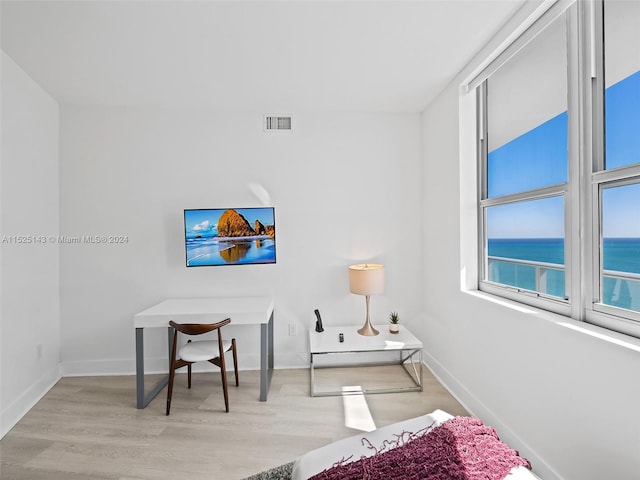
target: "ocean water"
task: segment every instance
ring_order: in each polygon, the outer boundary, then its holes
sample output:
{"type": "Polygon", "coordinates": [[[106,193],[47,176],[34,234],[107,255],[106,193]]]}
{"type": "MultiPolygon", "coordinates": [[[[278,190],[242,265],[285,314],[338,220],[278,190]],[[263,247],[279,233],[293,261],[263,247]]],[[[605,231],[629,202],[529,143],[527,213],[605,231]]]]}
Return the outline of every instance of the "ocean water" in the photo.
{"type": "MultiPolygon", "coordinates": [[[[488,243],[488,257],[498,257],[550,264],[536,272],[536,266],[496,260],[491,260],[489,264],[489,280],[504,284],[548,294],[561,298],[565,298],[565,277],[563,268],[564,262],[564,240],[559,238],[527,239],[490,239],[488,243]],[[554,268],[556,264],[559,268],[554,268]]],[[[640,274],[640,238],[604,238],[603,259],[604,270],[640,274]]],[[[603,303],[629,309],[640,311],[640,280],[614,278],[605,275],[603,285],[603,303]]]]}
{"type": "Polygon", "coordinates": [[[492,256],[532,261],[558,264],[563,266],[564,262],[564,240],[560,238],[545,238],[531,239],[517,238],[515,239],[489,239],[488,246],[488,255],[492,256]]]}
{"type": "Polygon", "coordinates": [[[205,266],[239,264],[253,264],[276,263],[275,240],[271,238],[259,237],[244,239],[239,238],[220,240],[216,237],[203,237],[199,238],[187,238],[186,245],[187,266],[205,266]]]}

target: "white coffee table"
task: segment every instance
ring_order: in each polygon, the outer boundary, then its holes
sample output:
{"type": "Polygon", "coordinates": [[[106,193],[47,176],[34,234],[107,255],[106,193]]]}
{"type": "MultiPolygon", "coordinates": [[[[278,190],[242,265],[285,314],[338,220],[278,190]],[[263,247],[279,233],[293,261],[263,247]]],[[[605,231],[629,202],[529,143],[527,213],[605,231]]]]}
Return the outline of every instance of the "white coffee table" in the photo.
{"type": "Polygon", "coordinates": [[[422,370],[422,354],[423,344],[403,325],[398,334],[390,334],[387,325],[378,325],[374,327],[381,333],[375,336],[363,336],[357,333],[359,326],[351,326],[339,326],[325,327],[324,332],[309,331],[310,349],[310,393],[312,397],[358,394],[383,393],[419,391],[423,391],[422,370]],[[358,366],[385,365],[391,363],[400,364],[413,381],[414,386],[367,389],[326,391],[316,392],[315,377],[315,368],[332,368],[338,366],[358,366]],[[315,365],[316,356],[345,356],[358,353],[387,353],[398,352],[397,361],[391,362],[359,364],[350,363],[333,364],[321,367],[315,365]],[[344,342],[339,342],[339,333],[343,334],[344,342]]]}

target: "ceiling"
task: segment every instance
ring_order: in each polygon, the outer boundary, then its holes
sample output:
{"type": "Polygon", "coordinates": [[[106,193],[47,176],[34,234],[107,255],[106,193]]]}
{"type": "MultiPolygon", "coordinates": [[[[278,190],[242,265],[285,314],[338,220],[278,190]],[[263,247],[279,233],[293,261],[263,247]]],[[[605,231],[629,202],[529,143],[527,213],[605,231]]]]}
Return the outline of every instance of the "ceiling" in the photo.
{"type": "Polygon", "coordinates": [[[323,110],[401,112],[421,112],[496,31],[523,4],[525,0],[369,0],[222,1],[218,0],[56,1],[1,1],[1,49],[61,104],[115,106],[210,108],[225,111],[247,110],[268,113],[291,113],[298,110],[323,110]]]}

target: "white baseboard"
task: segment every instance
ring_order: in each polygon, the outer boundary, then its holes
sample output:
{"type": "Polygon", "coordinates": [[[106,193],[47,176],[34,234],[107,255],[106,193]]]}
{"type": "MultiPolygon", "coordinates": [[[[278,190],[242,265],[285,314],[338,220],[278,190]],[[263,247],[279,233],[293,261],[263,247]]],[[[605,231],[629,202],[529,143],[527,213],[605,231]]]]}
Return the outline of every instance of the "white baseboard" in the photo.
{"type": "Polygon", "coordinates": [[[544,460],[538,456],[534,449],[511,429],[508,425],[502,422],[498,416],[478,399],[439,362],[424,350],[424,363],[436,378],[463,407],[472,415],[481,419],[501,433],[501,437],[508,438],[505,442],[517,448],[525,458],[530,461],[537,476],[546,480],[564,480],[561,476],[546,464],[544,460]]]}
{"type": "Polygon", "coordinates": [[[56,366],[48,370],[20,396],[7,407],[3,407],[0,416],[0,439],[4,437],[55,384],[60,380],[61,376],[60,366],[56,366]]]}
{"type": "MultiPolygon", "coordinates": [[[[136,368],[134,359],[124,359],[122,360],[98,360],[63,362],[61,366],[61,377],[87,376],[130,375],[135,375],[136,368]]],[[[305,368],[309,366],[308,354],[291,352],[281,355],[276,355],[274,359],[274,368],[278,369],[297,368],[305,368]]],[[[145,358],[145,374],[165,373],[168,371],[168,363],[166,357],[145,358]]],[[[239,370],[260,370],[260,355],[256,354],[238,354],[239,370]]],[[[194,371],[208,371],[215,370],[215,367],[202,363],[194,365],[194,371]]],[[[227,356],[227,364],[232,359],[227,356]]]]}
{"type": "MultiPolygon", "coordinates": [[[[69,361],[61,363],[61,371],[62,377],[97,376],[109,376],[130,375],[135,374],[135,362],[128,360],[88,360],[86,361],[69,361]]],[[[165,372],[167,371],[165,359],[165,372]]],[[[149,373],[156,373],[154,372],[149,370],[149,373]]]]}

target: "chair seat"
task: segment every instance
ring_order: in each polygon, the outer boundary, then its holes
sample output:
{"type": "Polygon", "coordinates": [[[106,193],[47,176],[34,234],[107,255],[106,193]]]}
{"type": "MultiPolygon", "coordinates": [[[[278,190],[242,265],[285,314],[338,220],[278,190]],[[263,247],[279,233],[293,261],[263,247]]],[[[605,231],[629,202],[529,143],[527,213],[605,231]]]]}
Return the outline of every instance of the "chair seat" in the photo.
{"type": "MultiPolygon", "coordinates": [[[[209,341],[193,341],[186,344],[180,348],[178,354],[181,359],[188,362],[197,362],[210,360],[219,356],[219,352],[218,341],[214,340],[209,341]]],[[[232,345],[231,341],[222,340],[223,352],[229,351],[232,345]]]]}
{"type": "Polygon", "coordinates": [[[172,395],[176,369],[187,366],[187,386],[191,389],[192,377],[192,364],[196,362],[207,361],[220,368],[225,404],[225,410],[229,413],[229,400],[225,356],[225,352],[232,350],[236,386],[239,386],[238,364],[236,344],[235,338],[228,342],[223,339],[221,331],[223,326],[228,325],[231,321],[230,317],[221,321],[210,324],[180,324],[170,320],[169,325],[174,329],[171,349],[171,356],[167,394],[166,416],[170,414],[172,395]],[[178,349],[178,335],[193,337],[215,331],[217,335],[217,340],[201,340],[189,341],[178,349]]]}

